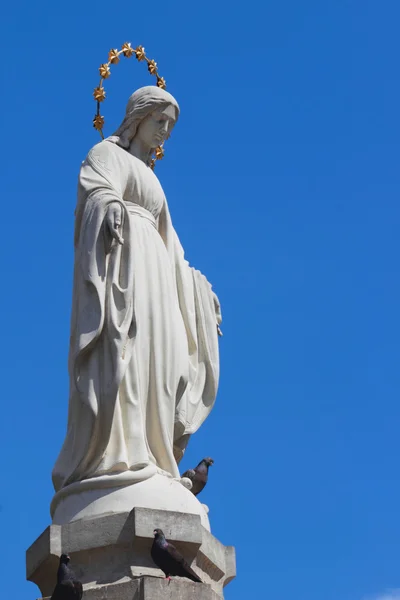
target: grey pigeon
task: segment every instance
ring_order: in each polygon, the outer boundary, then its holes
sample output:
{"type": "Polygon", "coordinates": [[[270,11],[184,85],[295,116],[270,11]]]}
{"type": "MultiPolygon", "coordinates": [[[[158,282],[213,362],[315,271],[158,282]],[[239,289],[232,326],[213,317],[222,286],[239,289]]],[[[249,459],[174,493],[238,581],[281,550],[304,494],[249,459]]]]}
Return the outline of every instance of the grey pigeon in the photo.
{"type": "Polygon", "coordinates": [[[71,568],[68,565],[70,558],[68,554],[61,554],[59,566],[57,573],[57,583],[50,600],[81,600],[83,595],[82,583],[76,580],[75,575],[71,568]]]}
{"type": "Polygon", "coordinates": [[[213,458],[207,457],[201,461],[195,469],[189,469],[181,476],[189,478],[192,482],[192,487],[191,492],[196,496],[202,491],[207,483],[208,479],[208,472],[209,466],[214,464],[213,458]]]}
{"type": "Polygon", "coordinates": [[[163,532],[161,529],[155,529],[153,533],[155,537],[151,549],[151,556],[154,562],[164,573],[167,579],[171,579],[171,575],[176,576],[185,577],[195,582],[202,582],[196,574],[176,548],[175,546],[167,541],[163,532]]]}

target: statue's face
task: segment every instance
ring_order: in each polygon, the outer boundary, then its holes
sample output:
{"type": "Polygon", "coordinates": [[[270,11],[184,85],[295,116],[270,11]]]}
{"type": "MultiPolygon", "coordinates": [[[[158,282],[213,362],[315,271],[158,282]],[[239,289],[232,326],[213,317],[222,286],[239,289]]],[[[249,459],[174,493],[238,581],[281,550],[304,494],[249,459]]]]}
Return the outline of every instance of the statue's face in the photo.
{"type": "Polygon", "coordinates": [[[139,126],[135,137],[139,138],[144,144],[150,148],[155,148],[161,144],[166,138],[176,121],[176,111],[174,106],[170,105],[168,107],[157,109],[149,115],[143,119],[139,126]]]}

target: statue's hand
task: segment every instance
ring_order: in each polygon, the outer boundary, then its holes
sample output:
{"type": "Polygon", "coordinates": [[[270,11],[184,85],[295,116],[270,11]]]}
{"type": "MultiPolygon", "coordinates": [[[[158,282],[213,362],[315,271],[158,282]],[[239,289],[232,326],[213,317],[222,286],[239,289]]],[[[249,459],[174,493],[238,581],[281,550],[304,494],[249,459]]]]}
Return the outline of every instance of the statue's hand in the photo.
{"type": "Polygon", "coordinates": [[[224,335],[223,334],[220,328],[220,324],[222,323],[222,319],[221,308],[219,300],[215,292],[212,292],[213,294],[214,305],[216,318],[217,327],[217,331],[218,335],[222,337],[224,335]]]}
{"type": "Polygon", "coordinates": [[[217,323],[217,325],[220,325],[222,323],[222,319],[221,308],[219,300],[215,292],[212,292],[214,304],[215,312],[217,323]]]}
{"type": "Polygon", "coordinates": [[[106,216],[106,224],[111,235],[119,244],[123,245],[124,241],[120,234],[120,229],[122,221],[122,208],[120,204],[116,202],[114,202],[109,205],[106,216]]]}

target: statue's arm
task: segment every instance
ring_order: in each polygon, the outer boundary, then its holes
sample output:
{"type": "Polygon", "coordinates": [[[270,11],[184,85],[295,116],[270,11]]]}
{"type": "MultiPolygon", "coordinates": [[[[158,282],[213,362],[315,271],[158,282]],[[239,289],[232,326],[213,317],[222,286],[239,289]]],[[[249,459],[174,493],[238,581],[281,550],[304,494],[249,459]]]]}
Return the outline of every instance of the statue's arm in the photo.
{"type": "MultiPolygon", "coordinates": [[[[159,218],[158,227],[159,232],[166,246],[171,259],[175,264],[175,270],[179,272],[184,281],[186,275],[196,270],[189,263],[186,259],[184,254],[184,250],[179,239],[178,235],[173,226],[168,206],[167,200],[164,198],[164,204],[159,218]]],[[[222,318],[220,302],[215,292],[213,291],[210,283],[208,283],[214,306],[217,330],[218,334],[222,335],[219,326],[222,322],[222,318]]],[[[188,276],[191,280],[192,275],[188,276]]],[[[206,279],[202,274],[201,276],[206,279]]]]}
{"type": "Polygon", "coordinates": [[[102,142],[91,149],[80,170],[78,192],[78,200],[76,212],[75,231],[75,244],[77,246],[82,228],[87,220],[92,218],[93,213],[102,212],[102,218],[105,222],[105,228],[110,238],[114,238],[118,243],[123,244],[121,232],[123,220],[123,191],[126,186],[126,176],[119,156],[114,145],[108,142],[102,142]]]}
{"type": "MultiPolygon", "coordinates": [[[[124,183],[123,165],[119,165],[108,142],[107,147],[94,147],[82,165],[79,177],[78,200],[75,225],[75,260],[74,291],[70,364],[74,381],[78,382],[83,357],[94,348],[103,330],[106,307],[106,287],[108,263],[107,258],[112,246],[113,232],[117,241],[122,245],[123,227],[128,219],[124,219],[125,205],[122,199],[122,191],[124,183]]],[[[128,262],[121,259],[123,265],[128,262]]]]}

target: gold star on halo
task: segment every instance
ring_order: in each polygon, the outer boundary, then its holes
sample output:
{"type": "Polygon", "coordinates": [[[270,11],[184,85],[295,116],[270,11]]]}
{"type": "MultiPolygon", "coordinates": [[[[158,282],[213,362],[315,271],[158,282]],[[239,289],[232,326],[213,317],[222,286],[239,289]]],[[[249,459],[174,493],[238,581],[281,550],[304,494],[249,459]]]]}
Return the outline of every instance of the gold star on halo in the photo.
{"type": "Polygon", "coordinates": [[[151,73],[149,74],[156,75],[157,73],[157,63],[153,60],[149,60],[148,63],[148,71],[151,73]]]}
{"type": "Polygon", "coordinates": [[[103,116],[99,115],[95,115],[94,119],[93,120],[93,127],[97,130],[101,131],[104,125],[104,123],[105,121],[103,116]]]}
{"type": "Polygon", "coordinates": [[[116,49],[111,49],[109,52],[108,59],[111,64],[117,64],[119,61],[119,51],[116,49]]]}
{"type": "Polygon", "coordinates": [[[157,160],[161,160],[164,156],[164,151],[162,146],[158,146],[155,150],[155,159],[157,160]]]}
{"type": "Polygon", "coordinates": [[[162,77],[157,77],[157,86],[162,89],[166,89],[166,82],[164,78],[162,77]]]}
{"type": "Polygon", "coordinates": [[[132,48],[130,43],[127,42],[122,45],[122,51],[125,57],[129,58],[133,55],[134,51],[134,49],[132,48]]]}
{"type": "Polygon", "coordinates": [[[99,86],[94,89],[93,95],[96,101],[98,102],[102,102],[105,98],[106,97],[106,93],[103,87],[99,86]]]}
{"type": "Polygon", "coordinates": [[[99,71],[100,75],[103,79],[107,79],[110,76],[111,72],[108,64],[106,62],[99,67],[99,71]]]}
{"type": "Polygon", "coordinates": [[[137,59],[138,61],[142,61],[145,60],[145,49],[144,47],[139,45],[134,51],[137,59]]]}

